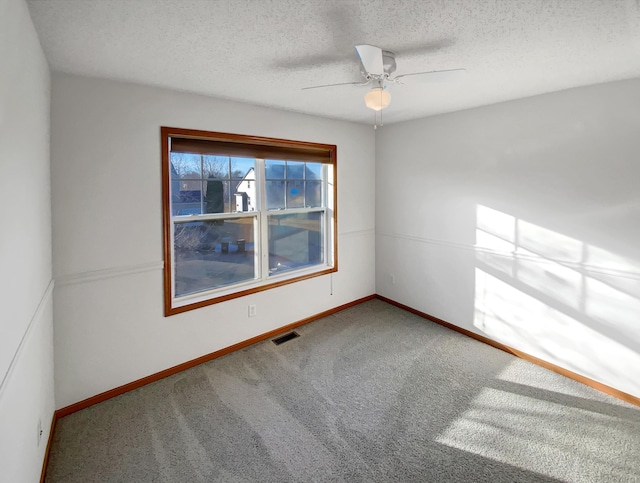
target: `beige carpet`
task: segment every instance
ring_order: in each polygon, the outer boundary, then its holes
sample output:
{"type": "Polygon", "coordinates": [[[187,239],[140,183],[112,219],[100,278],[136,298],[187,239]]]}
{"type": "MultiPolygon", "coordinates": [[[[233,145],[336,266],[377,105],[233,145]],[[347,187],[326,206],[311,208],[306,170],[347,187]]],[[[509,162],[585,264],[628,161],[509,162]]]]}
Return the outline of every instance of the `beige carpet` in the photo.
{"type": "Polygon", "coordinates": [[[61,419],[55,432],[46,482],[226,482],[425,481],[518,482],[549,481],[592,482],[640,482],[640,409],[377,300],[373,300],[302,327],[299,337],[279,346],[266,341],[61,419]]]}

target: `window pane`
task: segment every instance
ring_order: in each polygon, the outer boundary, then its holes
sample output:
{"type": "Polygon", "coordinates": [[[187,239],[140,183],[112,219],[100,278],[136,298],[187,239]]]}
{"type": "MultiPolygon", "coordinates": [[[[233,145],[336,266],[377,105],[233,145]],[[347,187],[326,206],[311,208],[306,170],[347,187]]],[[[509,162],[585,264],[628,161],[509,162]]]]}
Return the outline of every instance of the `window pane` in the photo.
{"type": "Polygon", "coordinates": [[[289,161],[287,164],[287,168],[286,175],[287,179],[304,179],[305,163],[303,162],[293,162],[289,161]]]}
{"type": "Polygon", "coordinates": [[[175,295],[180,296],[207,290],[231,284],[254,279],[256,275],[254,255],[254,232],[255,218],[252,217],[199,222],[179,223],[174,224],[174,255],[175,295]]]}
{"type": "Polygon", "coordinates": [[[234,179],[255,179],[255,158],[231,158],[231,170],[232,172],[231,177],[234,179]]]}
{"type": "Polygon", "coordinates": [[[285,162],[276,160],[265,160],[266,178],[269,179],[285,179],[285,162]]]}
{"type": "Polygon", "coordinates": [[[214,178],[221,179],[229,177],[229,158],[226,156],[219,156],[205,155],[203,158],[203,178],[214,178]]]}
{"type": "Polygon", "coordinates": [[[171,171],[176,173],[177,177],[183,179],[187,179],[202,178],[201,169],[201,157],[199,154],[177,153],[171,152],[171,161],[172,167],[171,171]]]}
{"type": "Polygon", "coordinates": [[[257,197],[256,180],[247,178],[240,181],[231,181],[232,186],[235,185],[235,191],[232,193],[233,197],[232,202],[234,205],[232,211],[242,212],[245,211],[255,211],[257,208],[257,197]]]}
{"type": "Polygon", "coordinates": [[[306,163],[306,167],[305,174],[307,180],[312,179],[322,180],[322,163],[306,163]]]}
{"type": "Polygon", "coordinates": [[[225,212],[225,187],[224,185],[226,182],[219,179],[210,178],[203,183],[204,191],[204,205],[205,213],[221,213],[225,212]]]}
{"type": "Polygon", "coordinates": [[[321,192],[322,183],[319,181],[307,181],[305,191],[305,202],[307,207],[318,207],[322,206],[322,190],[321,192]]]}
{"type": "Polygon", "coordinates": [[[257,207],[257,193],[255,178],[255,158],[231,158],[232,174],[233,179],[230,184],[231,205],[230,212],[238,212],[255,211],[257,207]]]}
{"type": "Polygon", "coordinates": [[[175,183],[177,184],[177,191],[173,191],[174,185],[172,182],[172,212],[173,216],[179,216],[195,214],[202,214],[202,192],[201,187],[202,185],[200,180],[181,180],[175,183]]]}
{"type": "Polygon", "coordinates": [[[304,181],[286,181],[287,193],[286,208],[297,208],[304,207],[305,196],[304,195],[304,181]]]}
{"type": "Polygon", "coordinates": [[[269,215],[268,219],[269,231],[269,274],[274,275],[294,269],[324,263],[324,237],[323,222],[324,212],[304,213],[282,215],[269,215]]]}
{"type": "Polygon", "coordinates": [[[235,182],[223,181],[224,193],[224,213],[230,213],[235,211],[235,205],[232,198],[231,184],[235,182]]]}
{"type": "Polygon", "coordinates": [[[266,181],[266,196],[267,208],[268,210],[281,209],[285,208],[285,181],[266,181]]]}

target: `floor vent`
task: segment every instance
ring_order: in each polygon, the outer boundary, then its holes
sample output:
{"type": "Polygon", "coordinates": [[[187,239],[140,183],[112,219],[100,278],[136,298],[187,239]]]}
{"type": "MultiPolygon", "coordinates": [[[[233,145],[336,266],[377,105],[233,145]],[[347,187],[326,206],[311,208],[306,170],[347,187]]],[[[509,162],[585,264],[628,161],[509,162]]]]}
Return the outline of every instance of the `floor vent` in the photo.
{"type": "Polygon", "coordinates": [[[293,332],[288,333],[272,340],[276,345],[279,345],[300,336],[297,332],[293,331],[293,332]]]}

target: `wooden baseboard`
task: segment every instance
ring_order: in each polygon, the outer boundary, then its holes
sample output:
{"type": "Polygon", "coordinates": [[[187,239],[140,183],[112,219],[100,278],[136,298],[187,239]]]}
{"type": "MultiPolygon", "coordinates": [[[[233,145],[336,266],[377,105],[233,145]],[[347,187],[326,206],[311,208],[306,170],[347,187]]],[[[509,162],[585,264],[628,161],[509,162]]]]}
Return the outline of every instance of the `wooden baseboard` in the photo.
{"type": "Polygon", "coordinates": [[[56,411],[57,417],[61,418],[91,406],[167,377],[183,371],[262,341],[276,336],[316,320],[333,314],[343,310],[376,298],[376,294],[365,297],[306,318],[219,350],[142,378],[104,392],[60,409],[56,411]]]}
{"type": "Polygon", "coordinates": [[[629,394],[559,366],[505,345],[488,338],[475,333],[413,308],[380,295],[376,295],[376,298],[407,311],[433,322],[506,352],[569,378],[629,403],[640,407],[640,398],[629,394]]]}
{"type": "Polygon", "coordinates": [[[42,466],[40,482],[43,483],[45,480],[47,468],[49,460],[49,456],[54,434],[55,428],[57,422],[58,416],[57,411],[54,411],[50,427],[47,443],[45,450],[42,466]]]}

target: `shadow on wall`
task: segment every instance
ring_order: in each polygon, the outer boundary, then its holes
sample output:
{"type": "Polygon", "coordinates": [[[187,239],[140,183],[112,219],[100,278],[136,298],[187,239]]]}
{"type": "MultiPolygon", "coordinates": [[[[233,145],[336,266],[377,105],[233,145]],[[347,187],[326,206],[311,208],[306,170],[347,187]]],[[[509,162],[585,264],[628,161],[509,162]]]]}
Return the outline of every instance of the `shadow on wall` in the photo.
{"type": "Polygon", "coordinates": [[[633,349],[640,346],[640,332],[638,328],[640,313],[640,261],[619,255],[483,205],[477,205],[474,326],[492,338],[546,360],[557,361],[564,367],[597,380],[605,376],[610,382],[615,381],[620,389],[633,394],[640,394],[640,354],[633,349]]]}

